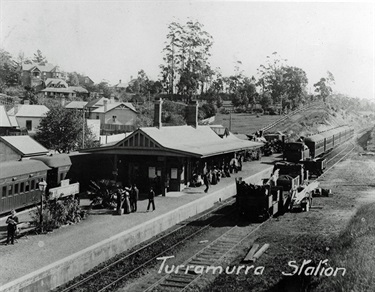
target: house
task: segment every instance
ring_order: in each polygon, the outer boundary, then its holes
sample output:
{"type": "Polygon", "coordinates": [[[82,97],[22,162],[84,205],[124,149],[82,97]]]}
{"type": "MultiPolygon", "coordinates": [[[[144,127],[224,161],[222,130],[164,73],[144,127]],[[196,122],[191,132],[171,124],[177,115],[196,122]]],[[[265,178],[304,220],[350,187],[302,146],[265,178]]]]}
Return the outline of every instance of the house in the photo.
{"type": "Polygon", "coordinates": [[[59,67],[54,65],[50,63],[35,63],[31,61],[27,60],[22,63],[21,68],[21,76],[20,81],[22,86],[38,87],[43,85],[43,82],[49,78],[61,78],[62,74],[60,71],[59,67]]]}
{"type": "Polygon", "coordinates": [[[9,133],[13,128],[13,126],[11,120],[10,120],[5,108],[5,106],[1,105],[0,106],[0,135],[9,135],[9,133]]]}
{"type": "Polygon", "coordinates": [[[45,105],[40,105],[20,104],[16,103],[12,109],[7,112],[10,118],[15,116],[19,129],[26,128],[29,134],[35,134],[42,118],[46,116],[49,110],[45,105]]]}
{"type": "Polygon", "coordinates": [[[25,135],[23,136],[0,136],[0,162],[12,161],[16,161],[35,156],[44,155],[50,151],[44,147],[32,138],[29,136],[25,135]]]}
{"type": "Polygon", "coordinates": [[[107,131],[118,132],[120,131],[125,132],[133,131],[135,127],[137,112],[131,103],[123,102],[110,102],[106,99],[103,100],[103,105],[91,111],[89,115],[90,119],[100,119],[101,129],[104,135],[107,131]]]}
{"type": "Polygon", "coordinates": [[[45,86],[45,88],[40,92],[44,92],[44,93],[46,97],[57,98],[74,98],[78,96],[81,97],[86,97],[89,95],[88,91],[84,88],[80,86],[69,86],[66,81],[56,78],[49,78],[44,82],[45,86]]]}
{"type": "Polygon", "coordinates": [[[88,102],[84,101],[71,101],[71,102],[65,105],[65,108],[69,109],[82,110],[87,107],[88,102]]]}
{"type": "Polygon", "coordinates": [[[79,76],[79,84],[86,86],[91,86],[95,83],[94,82],[91,78],[87,76],[82,76],[84,77],[79,76]]]}
{"type": "Polygon", "coordinates": [[[120,92],[125,91],[128,86],[128,84],[126,83],[122,83],[122,80],[119,80],[119,83],[113,86],[113,88],[114,88],[116,92],[120,92]]]}

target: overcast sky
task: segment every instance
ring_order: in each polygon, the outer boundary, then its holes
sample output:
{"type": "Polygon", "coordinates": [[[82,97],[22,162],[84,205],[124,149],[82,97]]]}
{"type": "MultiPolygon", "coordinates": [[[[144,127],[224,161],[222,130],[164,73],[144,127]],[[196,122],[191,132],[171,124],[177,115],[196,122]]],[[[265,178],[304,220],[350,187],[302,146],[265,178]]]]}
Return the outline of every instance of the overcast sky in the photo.
{"type": "Polygon", "coordinates": [[[228,76],[234,73],[235,62],[241,61],[244,74],[250,77],[256,74],[256,69],[266,61],[266,56],[276,51],[282,57],[288,60],[287,64],[301,68],[305,71],[309,80],[309,89],[329,70],[334,76],[336,81],[335,90],[353,96],[375,99],[375,2],[352,3],[292,2],[207,1],[15,1],[0,0],[1,8],[0,46],[16,57],[21,50],[28,57],[32,57],[39,48],[50,62],[69,72],[74,71],[88,75],[97,83],[104,79],[115,85],[120,79],[125,83],[142,68],[151,79],[157,79],[159,75],[159,66],[162,62],[162,51],[166,38],[168,24],[174,21],[185,23],[189,18],[198,21],[204,25],[204,29],[213,36],[214,42],[210,62],[213,68],[220,67],[223,75],[228,76]]]}

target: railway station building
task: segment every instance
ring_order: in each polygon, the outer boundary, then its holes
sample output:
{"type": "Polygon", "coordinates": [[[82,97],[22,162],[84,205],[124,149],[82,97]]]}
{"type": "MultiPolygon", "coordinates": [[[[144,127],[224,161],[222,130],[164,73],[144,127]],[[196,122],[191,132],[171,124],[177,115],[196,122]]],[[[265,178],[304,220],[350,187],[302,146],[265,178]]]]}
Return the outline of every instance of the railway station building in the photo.
{"type": "MultiPolygon", "coordinates": [[[[98,167],[106,172],[108,178],[110,177],[126,186],[135,183],[142,192],[147,192],[150,186],[156,187],[156,193],[164,195],[171,191],[180,191],[188,185],[194,173],[202,175],[204,167],[212,168],[216,166],[220,167],[224,162],[228,162],[238,153],[248,150],[260,148],[264,144],[256,142],[241,140],[236,137],[225,128],[221,126],[198,126],[198,104],[188,105],[187,112],[187,125],[179,126],[163,126],[161,122],[162,108],[162,99],[155,102],[154,127],[143,127],[139,128],[120,141],[109,143],[96,148],[86,149],[81,152],[92,154],[92,160],[95,156],[95,164],[91,163],[88,171],[97,175],[98,167]]],[[[72,161],[74,167],[74,157],[72,161]]]]}

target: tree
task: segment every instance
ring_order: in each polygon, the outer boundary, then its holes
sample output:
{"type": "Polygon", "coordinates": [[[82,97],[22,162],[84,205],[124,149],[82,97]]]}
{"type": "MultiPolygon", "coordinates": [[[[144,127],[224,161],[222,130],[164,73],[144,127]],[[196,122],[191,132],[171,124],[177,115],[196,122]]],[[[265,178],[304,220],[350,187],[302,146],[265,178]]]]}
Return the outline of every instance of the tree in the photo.
{"type": "Polygon", "coordinates": [[[308,81],[305,71],[299,68],[295,67],[290,67],[288,66],[283,68],[284,74],[283,72],[284,93],[288,98],[293,108],[297,107],[301,103],[307,100],[307,95],[306,88],[308,81]]]}
{"type": "Polygon", "coordinates": [[[333,74],[331,72],[327,71],[327,78],[321,78],[319,82],[318,82],[313,85],[315,88],[315,92],[319,93],[318,94],[318,97],[322,99],[325,102],[327,98],[328,97],[329,97],[332,92],[332,89],[330,85],[335,83],[333,82],[335,82],[333,74]]]}
{"type": "Polygon", "coordinates": [[[45,56],[43,56],[42,52],[38,49],[36,53],[34,53],[34,57],[32,61],[39,64],[43,64],[48,63],[48,62],[45,56]]]}
{"type": "Polygon", "coordinates": [[[2,49],[0,49],[0,76],[1,92],[5,91],[6,87],[10,86],[14,86],[18,84],[18,77],[17,66],[16,62],[14,62],[10,53],[2,49]]]}
{"type": "Polygon", "coordinates": [[[200,91],[201,95],[208,87],[207,85],[213,73],[210,67],[208,60],[213,42],[212,36],[203,30],[203,25],[198,22],[189,21],[184,25],[174,22],[170,24],[168,28],[167,41],[166,46],[163,51],[165,55],[163,59],[166,64],[161,65],[162,73],[162,82],[167,92],[173,95],[176,86],[178,90],[178,94],[184,96],[189,99],[200,91]]]}
{"type": "Polygon", "coordinates": [[[82,147],[83,125],[85,124],[85,147],[95,144],[91,130],[90,130],[84,122],[82,114],[77,111],[73,111],[59,106],[50,109],[46,116],[41,121],[35,139],[48,149],[52,149],[61,153],[67,153],[71,151],[77,150],[82,147]]]}

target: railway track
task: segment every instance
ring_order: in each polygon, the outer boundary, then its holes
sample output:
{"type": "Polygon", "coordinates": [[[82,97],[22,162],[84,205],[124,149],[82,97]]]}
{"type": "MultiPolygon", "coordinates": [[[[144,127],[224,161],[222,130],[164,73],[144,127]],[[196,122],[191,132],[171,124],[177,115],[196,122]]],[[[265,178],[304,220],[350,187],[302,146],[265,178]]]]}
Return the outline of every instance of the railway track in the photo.
{"type": "Polygon", "coordinates": [[[129,279],[137,276],[139,272],[146,267],[155,263],[159,257],[173,250],[182,244],[205,230],[218,221],[234,212],[232,206],[235,200],[231,198],[222,203],[220,206],[210,210],[192,220],[186,220],[176,228],[128,254],[123,255],[111,262],[102,264],[97,269],[85,274],[63,286],[59,287],[53,291],[61,291],[65,292],[72,291],[112,291],[115,286],[122,284],[129,279]],[[225,208],[226,206],[229,210],[216,214],[215,212],[225,208]]]}
{"type": "Polygon", "coordinates": [[[132,290],[135,292],[166,291],[185,291],[192,287],[196,282],[205,272],[209,273],[218,272],[223,268],[220,264],[223,259],[232,251],[242,244],[245,240],[249,240],[260,227],[268,221],[264,221],[263,223],[254,223],[249,225],[245,228],[233,227],[215,240],[197,252],[182,264],[183,268],[176,270],[172,273],[168,274],[164,273],[163,275],[158,274],[153,278],[149,279],[145,284],[143,289],[132,290]],[[200,269],[198,273],[196,269],[200,269]]]}
{"type": "MultiPolygon", "coordinates": [[[[191,239],[208,228],[214,223],[231,213],[221,214],[214,214],[214,212],[226,206],[232,205],[235,200],[231,198],[219,207],[209,211],[194,220],[194,222],[201,221],[205,221],[202,225],[197,227],[193,230],[173,241],[168,240],[168,237],[173,236],[187,228],[192,221],[188,221],[170,232],[127,255],[123,256],[108,264],[105,264],[94,272],[83,276],[79,279],[54,291],[113,291],[118,287],[123,286],[129,279],[136,278],[143,269],[149,266],[154,266],[158,258],[172,253],[174,249],[191,239]],[[162,248],[153,250],[155,245],[159,245],[163,240],[162,248]],[[145,256],[141,256],[144,252],[145,256]],[[165,244],[167,242],[171,244],[165,244]]],[[[262,223],[251,223],[245,231],[237,226],[233,227],[215,240],[208,244],[188,259],[182,265],[186,267],[191,266],[199,266],[203,268],[211,267],[216,265],[229,253],[241,244],[244,240],[248,239],[262,226],[269,220],[267,220],[262,223]]],[[[185,291],[195,283],[203,274],[195,273],[193,269],[187,271],[183,269],[176,273],[170,274],[156,274],[140,287],[132,289],[132,291],[185,291]]],[[[320,179],[336,165],[346,157],[354,150],[355,146],[350,142],[341,150],[333,155],[326,163],[330,165],[323,174],[315,179],[320,179]]]]}

